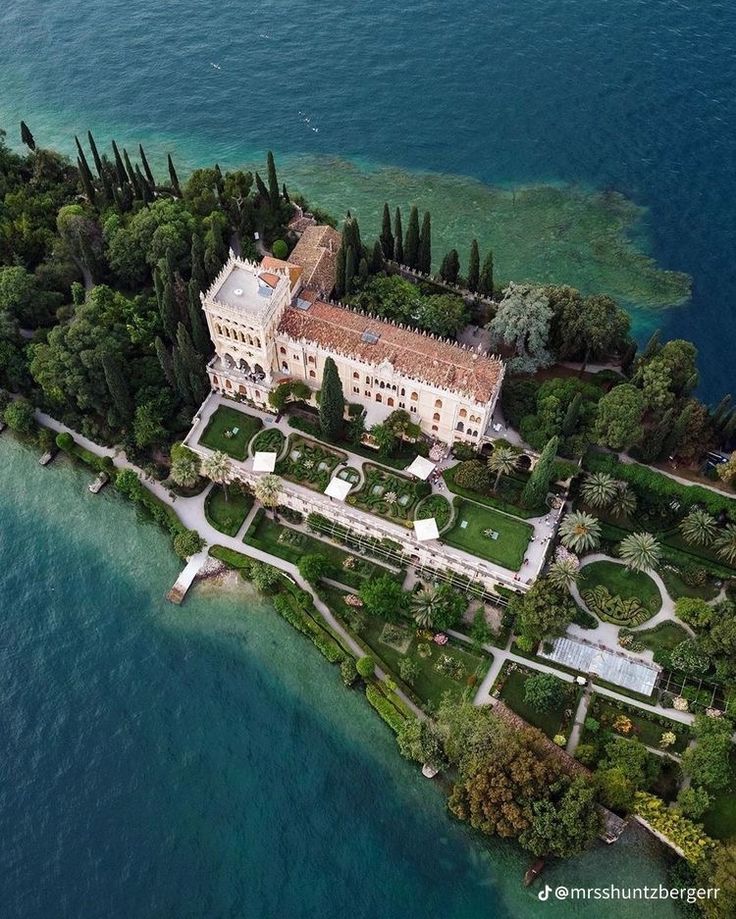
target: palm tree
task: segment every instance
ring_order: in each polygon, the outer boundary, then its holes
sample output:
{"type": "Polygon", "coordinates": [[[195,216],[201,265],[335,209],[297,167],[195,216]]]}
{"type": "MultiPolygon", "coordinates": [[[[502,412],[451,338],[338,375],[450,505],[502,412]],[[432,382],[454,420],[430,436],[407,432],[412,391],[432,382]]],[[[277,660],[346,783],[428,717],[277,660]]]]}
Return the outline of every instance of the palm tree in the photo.
{"type": "Polygon", "coordinates": [[[559,532],[564,546],[577,554],[589,551],[597,547],[600,541],[600,524],[597,518],[585,512],[578,511],[567,514],[561,523],[559,532]]]}
{"type": "Polygon", "coordinates": [[[576,583],[579,577],[579,565],[577,559],[571,556],[558,558],[550,567],[547,576],[550,583],[556,588],[560,590],[568,590],[572,584],[576,583]]]}
{"type": "Polygon", "coordinates": [[[216,451],[204,459],[202,466],[202,472],[215,483],[222,486],[226,502],[229,499],[227,486],[232,474],[232,468],[229,457],[223,451],[216,451]]]}
{"type": "Polygon", "coordinates": [[[586,503],[592,507],[601,509],[610,505],[616,494],[618,486],[616,481],[610,474],[603,472],[597,472],[587,475],[581,487],[581,494],[586,503]]]}
{"type": "Polygon", "coordinates": [[[172,459],[170,473],[171,479],[178,485],[183,488],[194,488],[200,475],[200,459],[196,454],[184,447],[180,447],[176,452],[172,448],[172,459]]]}
{"type": "Polygon", "coordinates": [[[619,547],[619,555],[629,569],[643,572],[653,569],[658,563],[661,557],[662,551],[660,544],[654,536],[648,532],[632,533],[622,540],[619,547]]]}
{"type": "Polygon", "coordinates": [[[636,496],[626,482],[618,481],[616,484],[616,492],[611,503],[611,512],[615,517],[627,519],[631,517],[635,511],[637,506],[637,501],[636,496]]]}
{"type": "Polygon", "coordinates": [[[270,473],[258,478],[255,484],[254,491],[257,500],[266,508],[274,508],[278,505],[281,491],[281,479],[276,475],[270,473]]]}
{"type": "Polygon", "coordinates": [[[680,530],[684,538],[689,544],[706,546],[711,544],[718,534],[718,530],[715,519],[706,511],[698,507],[689,512],[680,525],[680,530]]]}
{"type": "Polygon", "coordinates": [[[488,466],[492,471],[496,473],[496,477],[493,488],[493,492],[496,492],[502,475],[509,475],[515,470],[518,459],[518,454],[516,450],[509,446],[498,446],[494,450],[488,460],[488,466]]]}
{"type": "Polygon", "coordinates": [[[736,524],[731,523],[726,526],[718,535],[715,541],[715,546],[719,555],[723,558],[730,564],[736,563],[736,524]]]}
{"type": "Polygon", "coordinates": [[[432,626],[437,598],[436,595],[436,589],[432,587],[424,587],[417,593],[413,599],[412,604],[414,611],[414,618],[417,625],[421,628],[428,628],[432,626]]]}

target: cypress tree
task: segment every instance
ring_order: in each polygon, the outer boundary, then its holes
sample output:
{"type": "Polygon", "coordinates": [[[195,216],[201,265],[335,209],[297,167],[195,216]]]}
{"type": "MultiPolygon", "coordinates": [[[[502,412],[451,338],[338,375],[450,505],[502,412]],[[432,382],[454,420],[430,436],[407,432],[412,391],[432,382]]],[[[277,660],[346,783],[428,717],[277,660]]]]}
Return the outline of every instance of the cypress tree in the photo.
{"type": "Polygon", "coordinates": [[[478,290],[480,273],[479,249],[477,240],[473,239],[471,245],[468,267],[468,271],[467,286],[470,291],[475,292],[478,290]]]}
{"type": "Polygon", "coordinates": [[[132,186],[138,191],[137,184],[137,177],[126,148],[123,148],[123,158],[126,172],[132,186]]]}
{"type": "Polygon", "coordinates": [[[632,340],[626,348],[621,358],[621,366],[624,373],[629,374],[631,370],[637,353],[638,347],[637,343],[632,340]]]}
{"type": "Polygon", "coordinates": [[[116,175],[118,185],[122,191],[127,186],[128,182],[124,164],[115,140],[112,140],[112,146],[115,163],[116,175]]]}
{"type": "Polygon", "coordinates": [[[188,404],[193,404],[196,400],[192,393],[190,377],[187,369],[179,350],[175,345],[172,350],[172,359],[173,371],[177,390],[182,400],[188,404]]]}
{"type": "Polygon", "coordinates": [[[683,408],[677,418],[667,431],[661,449],[661,455],[667,457],[674,453],[681,443],[690,423],[694,409],[694,402],[688,402],[683,408]]]}
{"type": "Polygon", "coordinates": [[[391,227],[391,218],[388,204],[384,202],[382,220],[382,227],[380,237],[380,242],[385,258],[392,259],[394,255],[394,236],[391,227]]]}
{"type": "Polygon", "coordinates": [[[271,203],[269,194],[268,190],[265,185],[258,172],[255,172],[255,181],[258,194],[270,208],[271,203]]]}
{"type": "Polygon", "coordinates": [[[731,394],[726,394],[717,405],[712,415],[712,422],[717,430],[721,428],[721,427],[730,415],[730,409],[732,398],[731,394]]]}
{"type": "Polygon", "coordinates": [[[728,444],[736,433],[736,412],[732,412],[724,424],[721,432],[722,442],[728,444]]]}
{"type": "Polygon", "coordinates": [[[164,279],[162,275],[160,266],[158,265],[153,268],[153,277],[154,287],[157,303],[160,310],[163,297],[164,283],[164,279]]]}
{"type": "Polygon", "coordinates": [[[198,233],[194,233],[192,237],[191,254],[191,279],[196,282],[199,291],[204,291],[207,286],[207,274],[205,270],[204,257],[204,245],[201,237],[198,233]]]}
{"type": "Polygon", "coordinates": [[[547,442],[533,471],[521,495],[521,502],[523,506],[531,509],[540,506],[546,497],[552,477],[553,469],[559,443],[559,438],[555,435],[547,442]]]}
{"type": "Polygon", "coordinates": [[[285,203],[290,204],[290,199],[286,185],[285,186],[285,182],[282,186],[282,196],[285,203]]]}
{"type": "Polygon", "coordinates": [[[493,296],[494,286],[494,264],[492,251],[489,251],[484,260],[478,283],[478,291],[482,296],[490,298],[493,296]]]}
{"type": "Polygon", "coordinates": [[[394,234],[394,260],[400,264],[404,264],[403,234],[402,227],[402,222],[400,209],[398,206],[395,211],[394,234]]]}
{"type": "Polygon", "coordinates": [[[363,283],[368,278],[369,274],[369,268],[367,260],[364,256],[360,260],[358,268],[358,276],[363,283]]]}
{"type": "Polygon", "coordinates": [[[335,441],[339,439],[343,429],[344,401],[343,389],[336,365],[332,357],[327,357],[325,361],[322,382],[319,410],[320,427],[323,436],[328,440],[335,441]]]}
{"type": "Polygon", "coordinates": [[[166,380],[172,388],[177,388],[177,383],[174,371],[173,360],[171,354],[160,337],[156,335],[155,344],[155,350],[163,373],[166,380]]]}
{"type": "Polygon", "coordinates": [[[280,204],[280,197],[279,186],[273,153],[269,151],[267,157],[267,164],[268,186],[269,198],[271,207],[274,212],[277,210],[280,204]]]}
{"type": "Polygon", "coordinates": [[[119,212],[125,211],[125,203],[122,195],[120,190],[117,185],[112,186],[112,197],[119,212]]]}
{"type": "Polygon", "coordinates": [[[431,270],[431,220],[429,211],[425,211],[422,224],[419,241],[417,266],[420,271],[428,275],[431,270]]]}
{"type": "Polygon", "coordinates": [[[88,164],[84,151],[77,136],[75,134],[75,141],[78,152],[78,160],[81,164],[80,169],[84,169],[89,178],[90,182],[93,182],[93,176],[88,164]]]}
{"type": "Polygon", "coordinates": [[[159,305],[159,310],[162,323],[164,330],[170,341],[175,341],[178,320],[177,311],[172,284],[165,280],[162,295],[159,305]]]}
{"type": "Polygon", "coordinates": [[[385,266],[384,253],[383,247],[381,242],[378,238],[374,244],[371,265],[371,273],[377,274],[383,271],[385,266]]]}
{"type": "Polygon", "coordinates": [[[35,152],[36,148],[35,140],[32,133],[23,119],[20,123],[20,134],[22,143],[27,146],[30,150],[35,152]]]}
{"type": "Polygon", "coordinates": [[[168,153],[167,158],[168,169],[172,187],[174,192],[177,197],[182,197],[182,194],[178,178],[171,155],[168,153]]]}
{"type": "Polygon", "coordinates": [[[196,350],[188,331],[183,323],[179,322],[177,326],[176,339],[177,346],[183,362],[188,374],[202,376],[204,364],[203,358],[196,350]]]}
{"type": "Polygon", "coordinates": [[[345,294],[346,270],[346,253],[343,245],[341,245],[338,251],[336,259],[336,267],[335,294],[338,299],[342,298],[345,294]]]}
{"type": "Polygon", "coordinates": [[[138,186],[141,191],[142,198],[145,204],[150,204],[153,200],[153,193],[147,179],[142,173],[138,164],[135,165],[135,170],[138,186]]]}
{"type": "Polygon", "coordinates": [[[218,195],[220,202],[224,197],[224,180],[222,172],[218,164],[216,163],[214,168],[215,176],[215,183],[218,195]]]}
{"type": "Polygon", "coordinates": [[[153,192],[155,189],[156,183],[146,156],[144,149],[140,143],[139,145],[139,153],[144,172],[149,185],[153,192]]]}
{"type": "Polygon", "coordinates": [[[116,354],[110,350],[102,353],[102,366],[107,386],[114,406],[123,420],[128,421],[133,417],[134,407],[127,381],[121,364],[116,354]]]}
{"type": "Polygon", "coordinates": [[[564,417],[561,429],[563,435],[567,437],[573,434],[575,430],[579,416],[582,403],[582,394],[577,392],[569,404],[564,417]]]}
{"type": "Polygon", "coordinates": [[[105,172],[102,160],[99,153],[93,136],[90,130],[88,133],[88,142],[90,147],[97,172],[99,178],[102,180],[105,172]]]}
{"type": "Polygon", "coordinates": [[[343,228],[343,244],[346,250],[353,248],[357,258],[362,257],[363,248],[358,220],[348,212],[343,228]]]}
{"type": "Polygon", "coordinates": [[[658,328],[651,336],[645,347],[644,351],[640,358],[640,363],[646,363],[654,357],[658,353],[661,348],[660,341],[660,332],[658,328]]]}
{"type": "Polygon", "coordinates": [[[440,270],[440,275],[442,279],[451,284],[456,284],[458,279],[460,266],[458,253],[456,249],[451,249],[443,259],[440,270]]]}
{"type": "Polygon", "coordinates": [[[78,157],[77,164],[81,183],[86,196],[92,205],[94,204],[96,199],[96,195],[89,171],[84,169],[84,165],[78,157]]]}
{"type": "Polygon", "coordinates": [[[209,354],[211,350],[211,343],[209,333],[203,318],[202,306],[199,295],[199,288],[193,278],[189,283],[188,288],[188,314],[192,337],[193,342],[196,349],[200,354],[205,355],[209,354]]]}
{"type": "Polygon", "coordinates": [[[356,270],[356,258],[355,249],[351,246],[347,248],[345,263],[345,290],[346,294],[350,294],[352,292],[354,279],[356,270]]]}
{"type": "Polygon", "coordinates": [[[404,245],[404,257],[407,265],[411,268],[417,268],[419,249],[419,230],[418,209],[414,205],[410,212],[409,222],[404,245]]]}

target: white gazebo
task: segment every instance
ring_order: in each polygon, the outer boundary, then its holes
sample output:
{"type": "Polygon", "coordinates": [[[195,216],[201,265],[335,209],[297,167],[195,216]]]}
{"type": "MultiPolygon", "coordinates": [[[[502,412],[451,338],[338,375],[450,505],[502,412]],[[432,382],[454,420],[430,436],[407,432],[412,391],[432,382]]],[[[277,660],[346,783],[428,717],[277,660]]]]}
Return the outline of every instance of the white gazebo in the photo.
{"type": "Polygon", "coordinates": [[[253,472],[273,473],[275,469],[277,456],[277,452],[263,452],[257,451],[254,456],[253,467],[253,472]]]}
{"type": "Polygon", "coordinates": [[[411,464],[405,471],[406,472],[422,480],[427,480],[435,468],[435,464],[423,457],[418,455],[411,464]]]}
{"type": "Polygon", "coordinates": [[[324,493],[326,495],[331,498],[335,498],[344,502],[352,487],[352,483],[340,478],[336,477],[331,479],[324,493]]]}
{"type": "Polygon", "coordinates": [[[414,521],[415,538],[421,542],[433,540],[439,538],[439,533],[435,517],[414,521]]]}

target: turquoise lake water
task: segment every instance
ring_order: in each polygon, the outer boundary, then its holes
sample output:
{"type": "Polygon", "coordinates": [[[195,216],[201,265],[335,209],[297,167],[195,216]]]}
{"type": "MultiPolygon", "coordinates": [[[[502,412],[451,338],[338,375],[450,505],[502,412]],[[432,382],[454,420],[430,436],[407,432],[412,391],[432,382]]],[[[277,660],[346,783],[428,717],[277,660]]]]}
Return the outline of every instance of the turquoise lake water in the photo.
{"type": "MultiPolygon", "coordinates": [[[[59,460],[47,469],[5,433],[0,440],[0,802],[0,913],[4,919],[172,919],[284,917],[455,919],[558,916],[638,917],[636,907],[588,909],[540,902],[520,882],[530,860],[509,843],[487,843],[447,816],[442,794],[397,754],[393,737],[360,694],[348,691],[316,650],[243,585],[228,589],[200,584],[180,609],[162,599],[180,567],[165,538],[155,526],[137,521],[133,508],[109,490],[94,498],[86,489],[91,474],[59,460]]],[[[630,831],[613,847],[599,845],[580,859],[552,866],[544,875],[549,884],[657,884],[667,879],[662,850],[642,831],[630,831]]],[[[672,907],[657,904],[647,911],[653,918],[678,915],[672,907]]]]}
{"type": "MultiPolygon", "coordinates": [[[[736,222],[733,194],[736,169],[736,5],[728,0],[497,0],[424,0],[316,3],[305,0],[169,0],[165,3],[67,0],[4,0],[0,14],[0,120],[16,138],[19,118],[27,119],[40,143],[72,149],[72,136],[92,127],[102,143],[113,136],[132,147],[142,139],[157,158],[170,149],[182,167],[219,160],[224,166],[253,161],[273,147],[286,173],[309,190],[331,187],[328,203],[354,207],[355,177],[319,157],[342,156],[364,170],[383,164],[397,167],[373,198],[407,205],[415,195],[409,170],[425,170],[507,187],[549,182],[592,190],[616,190],[648,210],[634,235],[662,267],[690,273],[694,280],[692,300],[683,306],[654,311],[632,305],[641,336],[659,324],[667,336],[692,338],[701,350],[702,395],[713,400],[732,387],[732,350],[736,332],[736,274],[732,267],[736,222]]],[[[473,204],[488,209],[481,185],[470,184],[462,212],[452,213],[452,202],[429,195],[421,201],[441,201],[434,213],[435,232],[445,246],[459,238],[473,204]]],[[[573,250],[566,261],[571,281],[593,284],[573,250]]],[[[492,244],[502,246],[493,236],[493,214],[485,214],[492,244]]]]}

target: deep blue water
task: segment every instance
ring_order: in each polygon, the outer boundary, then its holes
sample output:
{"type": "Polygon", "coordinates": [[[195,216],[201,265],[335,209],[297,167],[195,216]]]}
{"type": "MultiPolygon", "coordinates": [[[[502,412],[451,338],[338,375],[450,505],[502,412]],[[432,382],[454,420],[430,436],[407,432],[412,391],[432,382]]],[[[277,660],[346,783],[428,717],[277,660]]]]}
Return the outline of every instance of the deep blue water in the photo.
{"type": "Polygon", "coordinates": [[[91,127],[102,137],[161,144],[184,162],[241,162],[272,146],[278,155],[336,154],[367,162],[470,176],[488,183],[573,182],[596,188],[615,188],[648,208],[647,245],[662,266],[687,272],[694,277],[693,301],[659,316],[665,335],[694,339],[701,351],[702,394],[713,399],[732,386],[732,349],[736,333],[736,274],[732,266],[736,232],[733,197],[736,162],[736,5],[726,0],[475,0],[429,0],[315,3],[304,0],[169,0],[165,3],[64,0],[5,0],[0,11],[0,118],[13,127],[24,116],[47,145],[52,139],[69,149],[70,136],[91,127]],[[308,126],[297,112],[312,116],[308,126]]]}
{"type": "MultiPolygon", "coordinates": [[[[86,489],[91,474],[57,461],[47,470],[5,433],[0,440],[0,914],[5,919],[271,919],[275,917],[458,919],[589,916],[589,911],[542,903],[520,884],[528,859],[501,841],[487,846],[447,815],[441,793],[397,754],[394,739],[360,694],[348,691],[315,649],[246,588],[197,587],[182,608],[162,599],[180,568],[165,538],[153,525],[139,523],[132,508],[111,492],[92,497],[86,489]]],[[[550,868],[545,877],[552,884],[619,882],[656,884],[667,879],[660,849],[642,832],[629,832],[614,848],[599,845],[580,859],[550,868]]],[[[634,919],[636,907],[594,913],[603,919],[634,919]]],[[[664,905],[651,911],[653,919],[677,915],[664,905]]]]}

